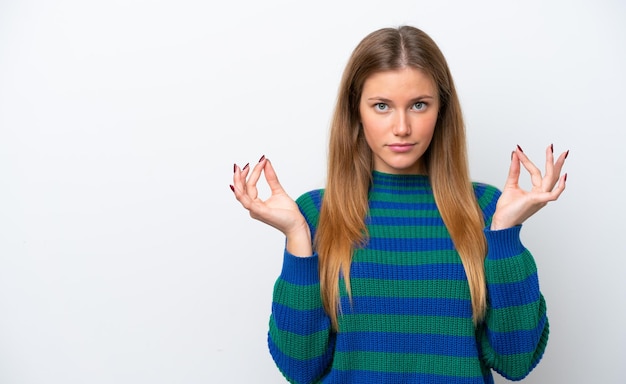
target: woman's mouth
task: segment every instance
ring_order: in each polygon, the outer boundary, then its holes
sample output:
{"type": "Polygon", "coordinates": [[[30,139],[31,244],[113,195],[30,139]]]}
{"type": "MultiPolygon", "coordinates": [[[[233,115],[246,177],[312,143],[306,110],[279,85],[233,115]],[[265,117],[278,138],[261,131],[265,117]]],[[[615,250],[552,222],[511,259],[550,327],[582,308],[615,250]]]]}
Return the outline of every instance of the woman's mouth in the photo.
{"type": "Polygon", "coordinates": [[[402,153],[410,151],[414,146],[416,144],[410,143],[392,143],[394,144],[389,144],[387,145],[391,151],[398,153],[402,153]]]}

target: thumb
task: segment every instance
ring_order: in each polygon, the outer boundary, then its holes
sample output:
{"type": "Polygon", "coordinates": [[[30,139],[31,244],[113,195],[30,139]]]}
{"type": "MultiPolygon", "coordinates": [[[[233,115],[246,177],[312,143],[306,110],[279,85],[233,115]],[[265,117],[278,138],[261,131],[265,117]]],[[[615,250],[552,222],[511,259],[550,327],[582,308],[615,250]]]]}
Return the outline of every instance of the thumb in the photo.
{"type": "Polygon", "coordinates": [[[515,151],[513,151],[511,157],[511,163],[509,169],[508,175],[506,180],[505,187],[514,187],[518,186],[520,173],[520,161],[519,157],[515,151]]]}
{"type": "Polygon", "coordinates": [[[272,164],[269,159],[266,159],[266,163],[264,169],[265,177],[272,193],[273,194],[277,193],[284,192],[284,190],[278,179],[277,175],[274,169],[272,164]]]}

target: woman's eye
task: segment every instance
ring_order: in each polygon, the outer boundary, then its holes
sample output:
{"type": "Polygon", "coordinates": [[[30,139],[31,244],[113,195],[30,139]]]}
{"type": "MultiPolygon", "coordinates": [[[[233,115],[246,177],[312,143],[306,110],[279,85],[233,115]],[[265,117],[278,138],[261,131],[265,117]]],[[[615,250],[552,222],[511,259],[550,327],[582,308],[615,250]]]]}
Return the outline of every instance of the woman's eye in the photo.
{"type": "Polygon", "coordinates": [[[384,103],[377,103],[373,106],[379,111],[384,111],[388,109],[388,105],[384,103]]]}
{"type": "Polygon", "coordinates": [[[425,109],[427,105],[423,102],[416,102],[413,106],[414,109],[420,111],[425,109]]]}

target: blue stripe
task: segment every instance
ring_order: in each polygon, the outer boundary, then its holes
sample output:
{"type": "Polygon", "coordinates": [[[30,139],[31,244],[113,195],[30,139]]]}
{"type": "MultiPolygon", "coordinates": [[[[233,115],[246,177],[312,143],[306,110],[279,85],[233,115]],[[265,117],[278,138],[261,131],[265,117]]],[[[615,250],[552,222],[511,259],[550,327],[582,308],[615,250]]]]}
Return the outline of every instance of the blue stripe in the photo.
{"type": "Polygon", "coordinates": [[[485,377],[464,377],[446,376],[417,373],[406,373],[363,371],[356,370],[344,371],[333,370],[321,383],[350,383],[369,384],[392,383],[435,383],[458,384],[493,384],[494,382],[490,373],[485,377]]]}
{"type": "Polygon", "coordinates": [[[373,185],[385,185],[394,186],[397,188],[403,188],[430,187],[429,177],[425,175],[407,175],[387,174],[376,171],[372,172],[373,185]]]}
{"type": "Polygon", "coordinates": [[[545,350],[540,353],[541,354],[537,354],[536,355],[537,351],[535,351],[535,355],[528,370],[528,372],[532,371],[538,364],[541,360],[545,351],[545,350]]]}
{"type": "MultiPolygon", "coordinates": [[[[308,195],[311,199],[318,212],[320,211],[323,194],[323,189],[319,189],[308,192],[308,195]]],[[[311,238],[314,239],[316,231],[316,224],[318,223],[313,223],[302,210],[301,206],[297,206],[305,218],[310,229],[311,233],[311,238]]]]}
{"type": "Polygon", "coordinates": [[[482,183],[478,183],[474,182],[473,185],[475,195],[478,201],[483,198],[483,197],[488,191],[493,192],[493,196],[491,198],[487,203],[483,202],[481,208],[483,215],[483,219],[487,227],[491,225],[492,217],[495,212],[497,202],[501,194],[500,190],[490,185],[482,183]]]}
{"type": "Polygon", "coordinates": [[[519,225],[509,228],[493,231],[487,228],[484,229],[484,233],[487,241],[488,246],[487,261],[494,260],[506,259],[523,255],[527,251],[521,242],[520,237],[520,232],[522,225],[519,225]]]}
{"type": "Polygon", "coordinates": [[[485,225],[490,225],[491,224],[493,215],[495,212],[497,200],[495,200],[486,206],[482,208],[483,215],[483,219],[485,223],[485,225]]]}
{"type": "Polygon", "coordinates": [[[354,314],[360,314],[411,315],[452,317],[459,318],[472,318],[472,313],[471,300],[467,299],[435,298],[412,298],[390,297],[369,297],[365,296],[353,297],[352,304],[346,296],[341,296],[341,306],[343,313],[347,315],[354,314]]]}
{"type": "Polygon", "coordinates": [[[332,360],[332,356],[334,347],[333,338],[330,338],[328,348],[322,356],[313,359],[301,360],[293,358],[282,352],[276,343],[268,336],[268,346],[272,357],[278,367],[281,367],[281,371],[291,382],[300,383],[311,383],[322,376],[329,366],[332,360]]]}
{"type": "Polygon", "coordinates": [[[372,250],[388,251],[392,250],[395,252],[418,252],[427,251],[450,250],[454,250],[454,244],[450,238],[439,238],[417,239],[411,238],[407,239],[397,238],[382,238],[372,237],[368,239],[367,249],[372,250]]]}
{"type": "Polygon", "coordinates": [[[316,253],[310,257],[298,257],[291,254],[285,249],[284,251],[283,264],[280,279],[291,284],[303,286],[311,286],[319,283],[318,263],[319,259],[316,253]]]}
{"type": "Polygon", "coordinates": [[[337,340],[336,350],[340,352],[366,351],[371,352],[394,353],[427,354],[461,357],[478,357],[478,354],[475,337],[452,336],[431,334],[413,334],[381,332],[350,332],[349,334],[345,334],[337,340]],[[346,340],[349,338],[349,342],[341,342],[346,340]]]}
{"type": "Polygon", "coordinates": [[[414,210],[419,211],[439,211],[434,201],[431,203],[396,202],[380,201],[370,201],[369,205],[370,209],[382,209],[399,210],[403,210],[405,214],[409,213],[414,210]]]}
{"type": "Polygon", "coordinates": [[[310,195],[310,196],[314,204],[319,212],[321,208],[321,204],[323,196],[323,192],[325,192],[321,189],[320,189],[313,191],[310,195]]]}
{"type": "Polygon", "coordinates": [[[373,194],[380,193],[398,195],[414,195],[418,196],[423,195],[429,195],[433,192],[429,189],[415,189],[413,188],[401,189],[397,187],[391,186],[388,188],[374,187],[370,189],[370,193],[373,194]]]}
{"type": "Polygon", "coordinates": [[[488,185],[483,183],[476,182],[473,182],[472,184],[474,191],[474,195],[475,195],[477,199],[481,199],[486,192],[486,190],[492,188],[488,185]]]}
{"type": "Polygon", "coordinates": [[[318,308],[310,310],[297,310],[278,303],[273,303],[271,317],[275,322],[279,330],[288,332],[303,336],[307,336],[330,328],[330,320],[322,308],[318,308]],[[283,319],[277,322],[276,319],[283,319]]]}
{"type": "Polygon", "coordinates": [[[354,262],[351,267],[350,278],[382,278],[388,280],[466,280],[465,271],[461,263],[455,264],[446,263],[436,264],[412,265],[391,265],[374,263],[358,262],[354,262]]]}
{"type": "MultiPolygon", "coordinates": [[[[392,227],[397,226],[401,227],[406,226],[419,226],[426,227],[426,233],[431,232],[439,226],[445,229],[445,225],[442,218],[438,214],[434,217],[408,217],[404,216],[402,217],[378,216],[374,217],[368,216],[367,224],[372,225],[387,226],[392,227]]],[[[394,228],[388,228],[392,230],[394,228]]]]}
{"type": "Polygon", "coordinates": [[[497,309],[519,306],[528,304],[538,302],[540,298],[539,282],[537,273],[536,272],[521,281],[510,283],[488,284],[488,290],[491,307],[497,309]]]}
{"type": "MultiPolygon", "coordinates": [[[[486,333],[487,338],[494,351],[498,354],[502,356],[514,355],[518,354],[535,352],[547,321],[547,316],[544,314],[535,328],[531,330],[523,330],[508,332],[495,332],[487,328],[486,333]]],[[[539,361],[533,363],[535,364],[539,361]]]]}

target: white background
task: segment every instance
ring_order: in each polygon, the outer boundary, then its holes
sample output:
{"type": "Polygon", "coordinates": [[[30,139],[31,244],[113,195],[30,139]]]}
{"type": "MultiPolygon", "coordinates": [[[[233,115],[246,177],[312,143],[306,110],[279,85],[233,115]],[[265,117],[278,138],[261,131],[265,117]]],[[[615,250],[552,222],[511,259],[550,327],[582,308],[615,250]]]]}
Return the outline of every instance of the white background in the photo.
{"type": "Polygon", "coordinates": [[[501,187],[506,176],[510,151],[518,144],[540,165],[546,147],[553,142],[557,152],[571,150],[566,166],[569,177],[565,195],[525,223],[523,239],[536,258],[551,323],[550,341],[544,359],[525,383],[623,383],[626,376],[626,323],[624,161],[626,37],[626,4],[620,0],[574,1],[313,1],[157,1],[1,0],[0,5],[0,384],[60,383],[283,383],[267,351],[266,336],[272,288],[282,263],[283,235],[249,218],[230,193],[233,162],[254,164],[263,153],[271,158],[287,191],[294,197],[324,184],[327,131],[341,72],[352,49],[365,34],[382,27],[412,24],[430,33],[448,58],[462,101],[468,129],[472,178],[501,187]]]}

